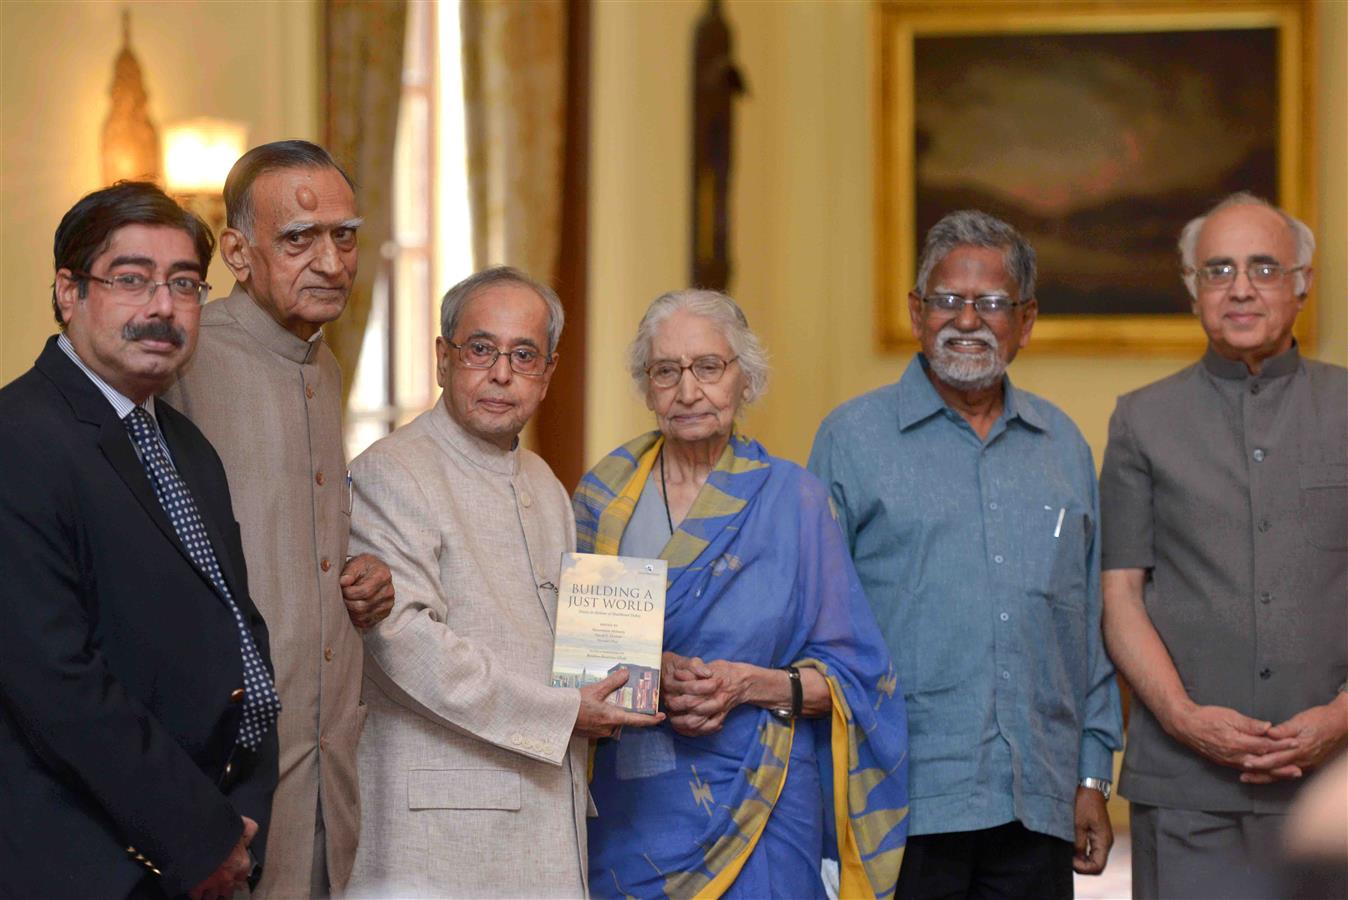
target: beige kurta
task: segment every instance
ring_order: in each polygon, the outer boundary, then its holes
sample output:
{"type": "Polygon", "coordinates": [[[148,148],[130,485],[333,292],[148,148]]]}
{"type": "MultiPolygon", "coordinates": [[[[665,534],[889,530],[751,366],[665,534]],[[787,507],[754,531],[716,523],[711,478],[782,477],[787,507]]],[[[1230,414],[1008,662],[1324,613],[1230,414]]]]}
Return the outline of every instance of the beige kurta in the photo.
{"type": "Polygon", "coordinates": [[[349,888],[355,896],[474,897],[578,897],[585,891],[586,741],[571,738],[579,704],[578,690],[549,687],[561,553],[574,549],[575,531],[569,498],[544,461],[526,450],[504,451],[467,433],[448,415],[443,402],[379,442],[351,463],[355,489],[352,547],[380,555],[392,569],[398,591],[391,616],[365,637],[368,656],[363,693],[370,712],[359,754],[363,811],[361,842],[349,888]]]}
{"type": "Polygon", "coordinates": [[[338,581],[347,552],[350,512],[340,419],[341,375],[336,359],[320,338],[309,343],[287,332],[238,287],[229,297],[208,304],[202,312],[199,347],[187,370],[163,396],[201,429],[222,457],[241,530],[251,594],[268,625],[282,709],[279,722],[280,780],[275,796],[263,877],[256,897],[308,897],[314,852],[315,816],[321,794],[329,878],[334,891],[340,891],[348,879],[360,827],[355,756],[364,710],[359,701],[362,660],[361,640],[346,614],[338,581]]]}

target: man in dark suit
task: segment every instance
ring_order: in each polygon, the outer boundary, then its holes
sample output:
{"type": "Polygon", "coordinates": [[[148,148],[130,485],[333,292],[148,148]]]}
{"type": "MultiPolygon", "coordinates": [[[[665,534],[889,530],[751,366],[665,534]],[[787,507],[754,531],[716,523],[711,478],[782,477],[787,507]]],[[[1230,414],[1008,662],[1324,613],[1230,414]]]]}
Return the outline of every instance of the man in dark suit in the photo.
{"type": "Polygon", "coordinates": [[[190,421],[153,396],[171,380],[195,349],[200,302],[214,241],[206,225],[150,184],[124,183],[87,195],[68,212],[55,233],[53,305],[63,333],[48,342],[33,368],[0,391],[0,610],[6,626],[0,657],[0,897],[227,897],[256,877],[277,773],[276,713],[266,628],[249,597],[243,556],[224,471],[214,450],[190,421]]]}

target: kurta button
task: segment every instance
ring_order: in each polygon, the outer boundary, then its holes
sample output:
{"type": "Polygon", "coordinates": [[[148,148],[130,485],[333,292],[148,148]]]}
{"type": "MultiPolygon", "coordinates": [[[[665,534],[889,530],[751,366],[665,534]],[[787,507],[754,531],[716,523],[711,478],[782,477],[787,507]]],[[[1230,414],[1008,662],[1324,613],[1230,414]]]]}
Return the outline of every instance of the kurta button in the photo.
{"type": "Polygon", "coordinates": [[[1268,532],[1271,528],[1271,522],[1267,519],[1262,519],[1259,523],[1258,528],[1260,532],[1268,532]]]}
{"type": "Polygon", "coordinates": [[[1255,395],[1259,394],[1261,389],[1261,385],[1257,382],[1252,384],[1250,390],[1251,394],[1255,395]]]}
{"type": "Polygon", "coordinates": [[[232,761],[226,763],[223,774],[226,777],[230,776],[232,772],[232,761]]]}
{"type": "Polygon", "coordinates": [[[1266,605],[1271,603],[1272,597],[1270,592],[1265,591],[1260,594],[1260,602],[1266,605]]]}
{"type": "Polygon", "coordinates": [[[233,690],[229,696],[229,702],[232,704],[237,704],[243,700],[245,696],[245,689],[241,687],[233,690]]]}
{"type": "Polygon", "coordinates": [[[1257,462],[1262,462],[1265,458],[1265,451],[1261,448],[1257,448],[1252,452],[1253,459],[1257,462]]]}
{"type": "Polygon", "coordinates": [[[530,497],[526,492],[525,494],[521,494],[520,499],[522,505],[526,508],[530,507],[532,502],[530,497]]]}
{"type": "Polygon", "coordinates": [[[331,661],[333,658],[333,651],[331,647],[324,648],[323,654],[325,661],[331,661]]]}
{"type": "Polygon", "coordinates": [[[1259,672],[1260,678],[1264,680],[1271,678],[1272,673],[1269,668],[1265,668],[1259,672]]]}
{"type": "Polygon", "coordinates": [[[305,390],[305,394],[308,399],[313,399],[315,395],[315,391],[311,385],[306,385],[305,390]]]}
{"type": "Polygon", "coordinates": [[[520,746],[523,739],[520,733],[517,732],[511,735],[511,743],[516,746],[520,746]]]}
{"type": "Polygon", "coordinates": [[[325,477],[322,471],[318,471],[315,476],[315,480],[318,485],[321,486],[325,483],[325,477]]]}
{"type": "Polygon", "coordinates": [[[331,564],[328,558],[323,558],[320,563],[320,568],[324,573],[328,572],[331,568],[331,564]]]}
{"type": "Polygon", "coordinates": [[[1002,612],[999,617],[1002,622],[1005,622],[1009,620],[1009,614],[1005,612],[1002,612]]]}
{"type": "Polygon", "coordinates": [[[1001,555],[995,555],[993,559],[995,563],[1000,564],[1004,562],[1004,557],[1001,555]]]}

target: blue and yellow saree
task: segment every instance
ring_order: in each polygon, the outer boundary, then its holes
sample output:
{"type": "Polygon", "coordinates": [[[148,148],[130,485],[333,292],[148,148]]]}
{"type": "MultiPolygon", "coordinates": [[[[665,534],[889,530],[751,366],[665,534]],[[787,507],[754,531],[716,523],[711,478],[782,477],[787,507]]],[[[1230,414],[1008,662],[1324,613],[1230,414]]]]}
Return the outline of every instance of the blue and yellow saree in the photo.
{"type": "MultiPolygon", "coordinates": [[[[758,443],[735,435],[661,556],[669,562],[665,649],[682,655],[750,663],[762,667],[811,666],[826,677],[834,706],[830,717],[784,724],[756,705],[734,708],[716,734],[688,739],[665,724],[649,729],[628,729],[619,740],[600,742],[595,751],[591,787],[599,813],[589,828],[590,890],[597,897],[822,896],[820,857],[839,859],[841,897],[890,897],[895,888],[907,831],[907,743],[904,701],[885,647],[820,483],[794,463],[770,457],[758,443]]],[[[663,441],[656,431],[616,449],[584,477],[574,499],[580,551],[614,554],[663,441]]]]}

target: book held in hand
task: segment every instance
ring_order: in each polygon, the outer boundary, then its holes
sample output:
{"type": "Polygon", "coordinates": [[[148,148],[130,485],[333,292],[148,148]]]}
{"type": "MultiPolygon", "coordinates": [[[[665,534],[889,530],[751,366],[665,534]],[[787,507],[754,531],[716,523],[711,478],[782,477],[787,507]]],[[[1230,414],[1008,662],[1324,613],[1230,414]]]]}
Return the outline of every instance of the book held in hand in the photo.
{"type": "Polygon", "coordinates": [[[635,712],[654,714],[658,707],[667,571],[666,560],[578,553],[564,553],[560,578],[552,682],[553,686],[580,687],[602,680],[621,667],[628,671],[627,684],[610,695],[608,701],[635,712]]]}

